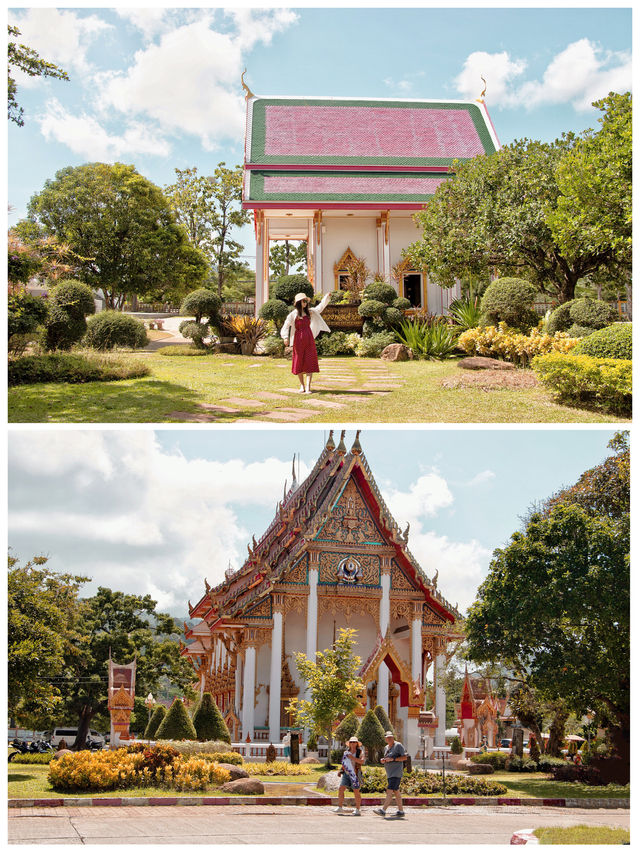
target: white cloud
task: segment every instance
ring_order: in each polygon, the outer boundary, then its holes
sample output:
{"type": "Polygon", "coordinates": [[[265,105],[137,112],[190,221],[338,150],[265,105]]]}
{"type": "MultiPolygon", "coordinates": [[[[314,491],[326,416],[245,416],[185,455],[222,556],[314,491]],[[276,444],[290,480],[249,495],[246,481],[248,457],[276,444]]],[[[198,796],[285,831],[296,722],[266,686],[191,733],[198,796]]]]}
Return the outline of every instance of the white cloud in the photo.
{"type": "Polygon", "coordinates": [[[270,9],[234,8],[224,12],[233,19],[237,32],[233,40],[241,50],[248,51],[259,42],[269,45],[275,35],[290,27],[299,20],[299,16],[293,11],[289,9],[270,9]]]}
{"type": "Polygon", "coordinates": [[[445,479],[439,475],[435,470],[419,477],[409,488],[408,492],[392,491],[385,498],[393,515],[401,525],[408,521],[413,525],[420,522],[421,517],[435,515],[437,511],[452,504],[453,498],[445,479]]]}
{"type": "Polygon", "coordinates": [[[588,110],[594,100],[605,96],[610,91],[625,91],[631,89],[632,77],[631,55],[627,52],[606,52],[588,39],[584,38],[570,44],[550,61],[540,80],[528,80],[520,82],[527,66],[525,60],[513,58],[505,51],[498,53],[474,52],[467,57],[462,71],[455,80],[456,89],[465,98],[477,98],[482,87],[481,74],[487,81],[486,99],[489,106],[506,107],[524,106],[528,110],[540,105],[571,103],[575,110],[588,110]]]}
{"type": "Polygon", "coordinates": [[[496,476],[494,472],[490,470],[485,470],[477,474],[470,480],[465,484],[467,488],[470,488],[487,483],[493,480],[496,476]]]}
{"type": "MultiPolygon", "coordinates": [[[[162,449],[151,432],[141,431],[78,432],[11,433],[10,439],[10,538],[19,555],[30,557],[35,549],[52,552],[65,570],[89,575],[99,584],[137,593],[150,592],[162,607],[185,612],[188,598],[195,602],[202,593],[204,576],[212,585],[221,581],[229,561],[237,568],[246,558],[246,545],[253,533],[259,536],[263,531],[246,522],[260,507],[260,517],[269,517],[282,493],[284,479],[290,480],[290,462],[273,458],[248,464],[237,458],[226,462],[188,458],[162,449]]],[[[299,476],[306,477],[308,470],[303,463],[299,476]]]]}
{"type": "MultiPolygon", "coordinates": [[[[95,39],[106,31],[114,27],[96,15],[79,15],[72,11],[49,8],[33,8],[17,14],[12,14],[10,22],[17,26],[21,33],[18,41],[34,49],[46,60],[62,67],[71,77],[73,72],[80,74],[86,74],[92,66],[86,57],[95,39]]],[[[20,86],[36,85],[41,78],[29,76],[18,72],[17,80],[20,86]]]]}
{"type": "Polygon", "coordinates": [[[167,156],[171,149],[169,142],[156,130],[141,121],[130,121],[119,134],[110,134],[95,117],[85,113],[75,116],[63,107],[57,99],[51,99],[46,106],[46,112],[37,119],[42,133],[45,139],[63,143],[76,153],[93,161],[115,162],[124,156],[151,155],[167,156]]]}
{"type": "Polygon", "coordinates": [[[146,39],[150,40],[160,33],[164,31],[166,27],[170,25],[170,10],[162,7],[132,8],[122,7],[114,9],[118,16],[126,20],[143,34],[146,39]]]}

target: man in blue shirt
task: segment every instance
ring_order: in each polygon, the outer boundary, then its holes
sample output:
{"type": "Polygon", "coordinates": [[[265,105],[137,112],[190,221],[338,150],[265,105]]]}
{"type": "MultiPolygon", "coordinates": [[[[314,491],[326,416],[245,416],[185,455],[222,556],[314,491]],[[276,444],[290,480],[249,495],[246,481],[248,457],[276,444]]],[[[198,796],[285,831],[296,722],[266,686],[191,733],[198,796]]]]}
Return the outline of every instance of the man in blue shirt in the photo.
{"type": "Polygon", "coordinates": [[[384,764],[387,775],[387,788],[385,801],[382,807],[372,810],[386,818],[386,810],[395,796],[397,811],[395,817],[404,817],[405,813],[399,788],[403,773],[407,754],[403,745],[395,740],[394,733],[388,730],[385,734],[386,746],[381,762],[384,764]]]}

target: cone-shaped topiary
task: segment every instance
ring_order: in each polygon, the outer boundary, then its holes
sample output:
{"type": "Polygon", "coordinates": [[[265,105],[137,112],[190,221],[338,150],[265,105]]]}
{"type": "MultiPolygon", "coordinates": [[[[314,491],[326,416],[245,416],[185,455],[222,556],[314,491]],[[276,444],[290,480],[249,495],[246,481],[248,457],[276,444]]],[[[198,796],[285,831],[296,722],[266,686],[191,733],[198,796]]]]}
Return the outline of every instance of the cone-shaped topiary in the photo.
{"type": "Polygon", "coordinates": [[[369,763],[377,763],[378,756],[386,744],[385,739],[385,731],[373,710],[368,710],[364,717],[357,732],[357,736],[367,750],[369,763]]]}
{"type": "Polygon", "coordinates": [[[151,739],[155,737],[158,729],[165,717],[166,713],[166,709],[161,705],[157,705],[145,729],[143,737],[146,739],[151,739]]]}
{"type": "Polygon", "coordinates": [[[208,741],[221,740],[231,744],[231,737],[228,728],[216,703],[211,693],[206,692],[202,696],[201,700],[197,707],[193,716],[193,724],[195,728],[198,740],[203,741],[208,741]]]}
{"type": "Polygon", "coordinates": [[[171,707],[159,727],[156,733],[156,739],[161,740],[197,740],[196,731],[193,724],[181,699],[176,697],[171,707]]]}
{"type": "Polygon", "coordinates": [[[334,737],[345,744],[349,739],[357,733],[359,726],[358,718],[356,716],[354,712],[350,712],[342,721],[334,732],[334,737]]]}
{"type": "Polygon", "coordinates": [[[389,730],[393,732],[395,738],[395,730],[392,725],[387,714],[381,705],[377,705],[373,710],[382,727],[385,732],[389,730]]]}

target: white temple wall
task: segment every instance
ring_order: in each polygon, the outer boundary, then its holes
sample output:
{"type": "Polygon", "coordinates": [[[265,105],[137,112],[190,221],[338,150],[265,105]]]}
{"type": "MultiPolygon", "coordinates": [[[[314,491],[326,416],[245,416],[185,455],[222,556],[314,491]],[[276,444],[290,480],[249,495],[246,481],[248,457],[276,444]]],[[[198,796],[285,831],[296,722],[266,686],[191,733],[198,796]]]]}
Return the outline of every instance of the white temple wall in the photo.
{"type": "Polygon", "coordinates": [[[369,268],[374,274],[378,270],[376,217],[346,216],[347,211],[340,216],[332,216],[326,211],[323,221],[325,229],[323,233],[323,270],[322,293],[333,291],[335,286],[334,275],[334,264],[339,261],[349,246],[356,256],[364,258],[369,268]]]}
{"type": "Polygon", "coordinates": [[[286,616],[284,633],[285,641],[285,654],[289,655],[288,662],[291,675],[300,690],[300,698],[303,695],[306,684],[301,677],[298,671],[295,656],[296,652],[302,652],[306,654],[306,615],[293,612],[289,612],[286,616]]]}
{"type": "MultiPolygon", "coordinates": [[[[392,267],[403,260],[403,250],[407,248],[410,244],[419,240],[422,234],[422,230],[417,227],[411,215],[398,213],[390,212],[389,234],[390,254],[390,263],[392,267]]],[[[389,282],[397,288],[397,284],[393,279],[389,282]]]]}
{"type": "Polygon", "coordinates": [[[262,644],[257,651],[256,660],[256,694],[257,704],[255,705],[254,720],[255,726],[264,726],[268,725],[268,694],[266,688],[270,681],[270,644],[262,644]]]}
{"type": "Polygon", "coordinates": [[[354,628],[357,632],[354,647],[354,653],[361,657],[363,664],[369,656],[377,638],[377,626],[372,615],[352,614],[347,622],[344,615],[339,612],[335,615],[331,614],[325,614],[319,618],[318,635],[318,650],[323,651],[332,645],[334,638],[334,620],[336,637],[340,628],[354,628]]]}

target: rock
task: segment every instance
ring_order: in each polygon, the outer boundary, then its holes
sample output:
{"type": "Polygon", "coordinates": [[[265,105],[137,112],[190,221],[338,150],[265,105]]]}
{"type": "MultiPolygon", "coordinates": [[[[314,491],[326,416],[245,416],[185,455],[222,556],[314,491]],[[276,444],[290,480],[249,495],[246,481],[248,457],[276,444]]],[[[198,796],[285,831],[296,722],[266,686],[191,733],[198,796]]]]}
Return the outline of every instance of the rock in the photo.
{"type": "Polygon", "coordinates": [[[382,352],[380,357],[383,360],[395,362],[396,361],[404,361],[414,359],[413,351],[411,349],[400,343],[395,343],[387,346],[382,352]]]}
{"type": "Polygon", "coordinates": [[[260,794],[264,793],[264,785],[259,779],[250,777],[248,778],[241,778],[227,782],[223,785],[221,790],[228,793],[245,794],[260,794]]]}
{"type": "Polygon", "coordinates": [[[471,762],[468,771],[470,775],[488,775],[494,773],[494,769],[492,765],[488,764],[479,763],[475,763],[471,762]]]}
{"type": "Polygon", "coordinates": [[[249,773],[240,766],[234,764],[224,763],[220,763],[218,766],[230,772],[231,782],[240,779],[249,778],[249,773]]]}
{"type": "Polygon", "coordinates": [[[63,749],[60,749],[55,753],[53,757],[54,759],[58,759],[67,754],[71,754],[72,752],[71,750],[66,748],[61,748],[63,749]]]}
{"type": "Polygon", "coordinates": [[[318,759],[315,758],[310,756],[308,756],[302,759],[301,759],[299,763],[302,764],[317,764],[319,763],[318,759]]]}
{"type": "Polygon", "coordinates": [[[461,359],[458,363],[458,367],[465,369],[476,370],[488,369],[499,370],[514,370],[516,366],[512,363],[486,357],[476,356],[461,359]]]}
{"type": "Polygon", "coordinates": [[[331,771],[319,777],[317,784],[317,788],[322,788],[329,792],[332,791],[337,791],[340,785],[341,771],[331,771]]]}

